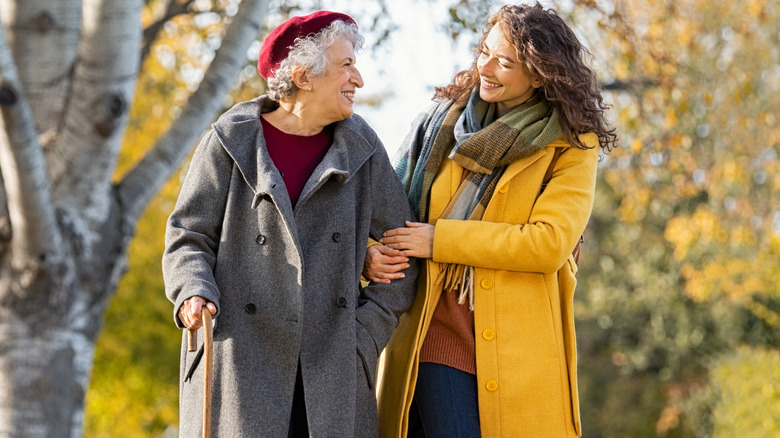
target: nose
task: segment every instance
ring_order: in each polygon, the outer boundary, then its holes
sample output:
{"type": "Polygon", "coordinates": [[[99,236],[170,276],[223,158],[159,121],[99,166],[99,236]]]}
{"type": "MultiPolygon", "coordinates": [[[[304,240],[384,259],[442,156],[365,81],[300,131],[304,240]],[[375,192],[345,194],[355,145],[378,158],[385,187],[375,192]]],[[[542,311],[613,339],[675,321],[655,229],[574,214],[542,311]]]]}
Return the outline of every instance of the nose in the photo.
{"type": "Polygon", "coordinates": [[[362,88],[364,84],[362,77],[359,71],[356,67],[353,67],[353,71],[351,77],[351,83],[357,87],[358,88],[362,88]]]}
{"type": "Polygon", "coordinates": [[[490,67],[491,64],[490,59],[485,60],[481,59],[477,59],[477,69],[479,74],[482,75],[488,75],[488,73],[492,70],[490,67]]]}

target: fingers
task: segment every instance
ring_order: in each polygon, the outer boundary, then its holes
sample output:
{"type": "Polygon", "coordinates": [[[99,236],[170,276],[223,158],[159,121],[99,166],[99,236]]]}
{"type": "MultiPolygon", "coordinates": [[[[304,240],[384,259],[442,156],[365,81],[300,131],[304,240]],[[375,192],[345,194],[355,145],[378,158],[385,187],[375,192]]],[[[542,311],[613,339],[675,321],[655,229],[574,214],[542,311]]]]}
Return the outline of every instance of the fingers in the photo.
{"type": "Polygon", "coordinates": [[[216,306],[212,303],[208,302],[201,297],[197,296],[185,300],[178,312],[179,319],[183,325],[189,329],[196,329],[202,326],[201,316],[202,308],[204,305],[212,315],[216,313],[216,306]]]}
{"type": "Polygon", "coordinates": [[[398,263],[407,262],[408,258],[402,255],[400,251],[389,247],[384,245],[375,245],[375,246],[382,257],[389,260],[392,259],[394,263],[398,263]]]}
{"type": "MultiPolygon", "coordinates": [[[[407,235],[411,232],[409,232],[409,228],[405,227],[401,227],[397,228],[388,230],[384,233],[383,234],[383,239],[388,237],[401,236],[407,235]]],[[[409,223],[411,222],[406,222],[409,223]]]]}
{"type": "Polygon", "coordinates": [[[368,280],[377,283],[383,283],[387,284],[394,280],[405,278],[405,274],[403,272],[393,273],[387,273],[375,271],[368,270],[364,275],[368,280]]]}
{"type": "Polygon", "coordinates": [[[431,258],[433,250],[433,240],[435,227],[431,224],[415,222],[406,222],[407,227],[403,228],[397,228],[384,233],[383,237],[380,241],[382,244],[394,249],[401,251],[401,255],[420,258],[431,258]]]}
{"type": "Polygon", "coordinates": [[[390,283],[392,280],[404,278],[405,274],[401,271],[409,267],[409,262],[408,257],[401,255],[400,251],[391,248],[381,245],[374,245],[368,248],[363,270],[363,276],[370,281],[380,283],[390,283]]]}

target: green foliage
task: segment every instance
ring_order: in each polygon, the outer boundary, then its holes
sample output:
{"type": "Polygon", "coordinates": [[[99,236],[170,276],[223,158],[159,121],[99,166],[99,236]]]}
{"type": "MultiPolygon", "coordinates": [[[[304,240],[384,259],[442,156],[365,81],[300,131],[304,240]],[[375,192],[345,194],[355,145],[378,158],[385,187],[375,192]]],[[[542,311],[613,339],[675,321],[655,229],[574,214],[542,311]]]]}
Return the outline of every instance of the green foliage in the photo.
{"type": "MultiPolygon", "coordinates": [[[[609,437],[694,436],[771,436],[763,433],[726,432],[721,423],[735,417],[735,405],[755,403],[738,397],[729,402],[723,388],[723,370],[729,370],[729,393],[756,377],[751,361],[762,357],[739,352],[748,344],[776,353],[780,339],[780,295],[777,265],[780,238],[778,224],[778,155],[780,136],[775,119],[780,81],[777,45],[778,2],[750,1],[749,5],[689,0],[672,2],[629,1],[600,10],[575,11],[583,27],[596,22],[598,43],[590,46],[603,64],[604,81],[616,91],[611,94],[622,146],[606,157],[602,164],[594,215],[588,229],[577,298],[584,434],[609,437]],[[740,366],[720,361],[736,353],[740,366]],[[768,56],[755,56],[764,49],[768,56]]],[[[740,409],[740,421],[747,425],[780,422],[780,410],[740,409]]]]}

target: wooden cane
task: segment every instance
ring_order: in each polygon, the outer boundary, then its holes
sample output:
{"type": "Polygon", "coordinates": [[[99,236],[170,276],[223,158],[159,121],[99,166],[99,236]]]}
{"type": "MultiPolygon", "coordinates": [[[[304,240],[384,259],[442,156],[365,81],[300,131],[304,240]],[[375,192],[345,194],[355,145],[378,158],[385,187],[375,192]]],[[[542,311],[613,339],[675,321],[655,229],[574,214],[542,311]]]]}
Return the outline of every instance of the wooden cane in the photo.
{"type": "MultiPolygon", "coordinates": [[[[203,411],[202,424],[203,438],[211,438],[211,415],[212,393],[213,345],[213,325],[212,316],[205,305],[202,308],[202,319],[204,331],[204,342],[203,347],[204,351],[203,358],[204,371],[203,374],[204,378],[203,411]]],[[[197,330],[188,329],[188,351],[195,351],[197,348],[197,330]]]]}
{"type": "Polygon", "coordinates": [[[213,325],[212,316],[205,305],[202,309],[202,319],[204,327],[204,354],[203,358],[204,362],[204,370],[203,374],[204,378],[203,411],[202,430],[203,428],[203,438],[211,438],[211,416],[212,394],[212,383],[213,355],[213,325]]]}

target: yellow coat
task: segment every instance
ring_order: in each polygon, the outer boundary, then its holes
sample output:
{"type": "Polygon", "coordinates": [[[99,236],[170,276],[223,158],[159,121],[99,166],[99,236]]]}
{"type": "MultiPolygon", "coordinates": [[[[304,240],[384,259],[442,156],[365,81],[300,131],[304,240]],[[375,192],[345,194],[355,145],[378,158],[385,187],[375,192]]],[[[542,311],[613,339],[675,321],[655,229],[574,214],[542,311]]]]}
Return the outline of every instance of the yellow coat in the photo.
{"type": "Polygon", "coordinates": [[[435,282],[442,261],[475,266],[475,326],[478,393],[482,437],[576,437],[581,435],[577,389],[576,352],[572,303],[576,269],[571,252],[588,221],[592,209],[599,151],[596,135],[585,135],[582,140],[594,148],[586,150],[571,147],[565,142],[554,143],[533,155],[510,164],[501,178],[481,221],[437,220],[456,190],[462,176],[462,168],[449,159],[442,164],[432,187],[429,217],[435,228],[433,258],[428,260],[418,279],[418,293],[412,308],[403,316],[380,361],[377,392],[379,407],[380,437],[406,437],[409,408],[414,392],[418,366],[418,354],[441,293],[435,282]],[[552,160],[554,147],[566,147],[557,160],[551,181],[541,196],[536,200],[543,177],[552,160]]]}

